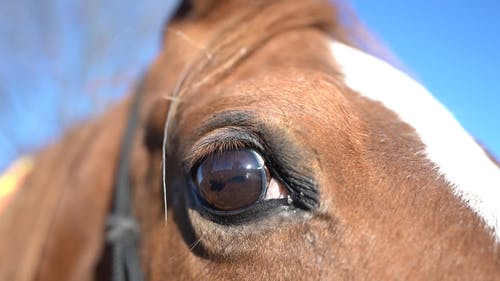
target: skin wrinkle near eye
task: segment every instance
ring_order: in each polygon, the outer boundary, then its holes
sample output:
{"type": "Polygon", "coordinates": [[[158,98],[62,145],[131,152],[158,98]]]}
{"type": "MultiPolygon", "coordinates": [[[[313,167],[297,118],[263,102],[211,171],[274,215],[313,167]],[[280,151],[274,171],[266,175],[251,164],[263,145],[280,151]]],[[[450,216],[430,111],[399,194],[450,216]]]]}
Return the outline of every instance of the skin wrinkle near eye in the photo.
{"type": "Polygon", "coordinates": [[[291,200],[295,206],[308,211],[316,210],[319,206],[319,190],[314,179],[311,164],[315,154],[304,149],[300,150],[296,148],[291,140],[287,139],[287,132],[259,122],[253,113],[242,111],[224,111],[216,114],[195,131],[195,138],[199,138],[194,144],[185,159],[184,166],[187,171],[192,171],[195,165],[212,152],[223,151],[228,148],[239,148],[246,147],[255,149],[263,155],[274,177],[285,184],[289,192],[291,200]]]}

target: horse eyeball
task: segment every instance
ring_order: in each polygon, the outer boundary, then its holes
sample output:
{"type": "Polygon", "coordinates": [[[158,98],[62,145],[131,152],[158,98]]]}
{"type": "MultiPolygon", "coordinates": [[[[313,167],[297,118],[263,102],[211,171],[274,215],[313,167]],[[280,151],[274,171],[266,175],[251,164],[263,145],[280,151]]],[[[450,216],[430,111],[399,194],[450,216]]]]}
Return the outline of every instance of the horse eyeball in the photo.
{"type": "Polygon", "coordinates": [[[223,211],[234,211],[248,207],[257,202],[265,192],[270,180],[269,173],[264,161],[261,155],[252,149],[239,149],[215,153],[206,158],[197,168],[195,176],[195,181],[198,194],[203,200],[214,208],[223,211]]]}

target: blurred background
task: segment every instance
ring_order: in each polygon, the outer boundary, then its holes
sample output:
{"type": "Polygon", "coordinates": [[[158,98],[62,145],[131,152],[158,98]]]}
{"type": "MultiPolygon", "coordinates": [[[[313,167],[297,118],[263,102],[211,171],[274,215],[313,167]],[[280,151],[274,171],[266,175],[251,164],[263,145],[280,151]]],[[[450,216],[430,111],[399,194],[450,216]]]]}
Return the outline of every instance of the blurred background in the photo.
{"type": "MultiPolygon", "coordinates": [[[[123,2],[116,0],[20,0],[12,1],[0,0],[0,173],[15,159],[56,140],[68,127],[102,111],[129,91],[160,48],[160,34],[164,24],[178,3],[173,0],[148,0],[123,2]]],[[[417,1],[369,1],[353,0],[351,5],[365,24],[386,44],[412,74],[451,110],[464,127],[496,156],[500,156],[500,114],[498,110],[500,102],[500,30],[500,0],[480,0],[473,2],[444,0],[440,1],[421,0],[417,1]]]]}

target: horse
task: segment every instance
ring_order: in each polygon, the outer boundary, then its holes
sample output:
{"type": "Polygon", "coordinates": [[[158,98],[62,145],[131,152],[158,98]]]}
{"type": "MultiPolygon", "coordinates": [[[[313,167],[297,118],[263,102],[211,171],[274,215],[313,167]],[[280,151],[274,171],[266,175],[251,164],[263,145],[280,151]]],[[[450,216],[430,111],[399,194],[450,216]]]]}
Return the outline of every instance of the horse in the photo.
{"type": "Polygon", "coordinates": [[[132,279],[134,270],[149,280],[500,280],[500,239],[499,208],[500,170],[498,165],[430,94],[426,89],[403,72],[363,50],[360,39],[341,18],[340,5],[321,0],[225,1],[195,1],[183,2],[164,30],[162,50],[145,74],[134,93],[95,119],[73,128],[59,141],[36,154],[33,168],[0,219],[0,280],[107,280],[116,275],[114,253],[109,244],[110,215],[120,205],[125,206],[125,223],[114,223],[137,234],[127,258],[137,265],[119,276],[132,279]],[[131,187],[126,201],[114,199],[123,180],[131,187]]]}

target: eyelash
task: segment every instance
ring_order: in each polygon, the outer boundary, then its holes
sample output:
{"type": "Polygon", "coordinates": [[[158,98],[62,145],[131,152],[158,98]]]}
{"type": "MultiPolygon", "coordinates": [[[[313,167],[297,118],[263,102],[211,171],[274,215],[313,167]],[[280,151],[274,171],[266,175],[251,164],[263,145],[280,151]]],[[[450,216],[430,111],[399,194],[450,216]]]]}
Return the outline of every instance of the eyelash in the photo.
{"type": "Polygon", "coordinates": [[[240,128],[228,127],[217,129],[206,135],[199,141],[194,144],[189,155],[184,160],[184,166],[190,171],[203,161],[208,156],[217,152],[221,152],[233,149],[242,149],[244,148],[253,149],[263,156],[267,164],[267,159],[264,147],[261,143],[259,139],[255,134],[244,131],[240,128]],[[235,137],[234,131],[235,132],[241,137],[235,137]]]}

